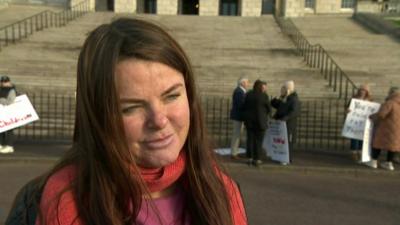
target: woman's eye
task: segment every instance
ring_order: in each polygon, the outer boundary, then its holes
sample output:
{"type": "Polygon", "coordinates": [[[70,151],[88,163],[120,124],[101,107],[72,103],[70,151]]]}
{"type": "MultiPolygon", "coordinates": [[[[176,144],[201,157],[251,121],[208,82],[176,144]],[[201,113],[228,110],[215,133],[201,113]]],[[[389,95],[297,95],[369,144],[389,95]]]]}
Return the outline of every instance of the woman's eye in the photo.
{"type": "Polygon", "coordinates": [[[175,93],[177,94],[171,94],[166,96],[166,100],[168,101],[172,101],[178,98],[181,94],[179,93],[175,93]]]}
{"type": "Polygon", "coordinates": [[[127,114],[132,113],[141,107],[139,106],[141,105],[132,105],[130,106],[126,106],[122,108],[122,113],[127,114]]]}

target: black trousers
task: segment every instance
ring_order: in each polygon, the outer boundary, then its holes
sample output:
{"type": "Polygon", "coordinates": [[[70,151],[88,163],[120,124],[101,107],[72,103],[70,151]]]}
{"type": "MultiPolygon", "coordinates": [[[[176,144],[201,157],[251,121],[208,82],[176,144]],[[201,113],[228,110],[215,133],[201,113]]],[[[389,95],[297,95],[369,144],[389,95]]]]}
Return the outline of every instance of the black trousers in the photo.
{"type": "Polygon", "coordinates": [[[246,129],[247,135],[247,141],[246,146],[247,144],[246,154],[247,158],[249,158],[255,160],[259,160],[263,151],[262,150],[262,144],[265,132],[265,130],[260,130],[246,129]]]}
{"type": "Polygon", "coordinates": [[[14,141],[14,137],[13,130],[8,130],[10,131],[6,131],[2,133],[0,133],[0,145],[4,146],[9,145],[7,146],[12,146],[14,141]]]}
{"type": "MultiPolygon", "coordinates": [[[[378,159],[381,152],[381,150],[380,149],[372,148],[371,155],[374,160],[377,160],[378,159]]],[[[395,152],[389,151],[387,151],[387,160],[385,161],[389,162],[393,162],[393,159],[395,155],[395,152]]]]}

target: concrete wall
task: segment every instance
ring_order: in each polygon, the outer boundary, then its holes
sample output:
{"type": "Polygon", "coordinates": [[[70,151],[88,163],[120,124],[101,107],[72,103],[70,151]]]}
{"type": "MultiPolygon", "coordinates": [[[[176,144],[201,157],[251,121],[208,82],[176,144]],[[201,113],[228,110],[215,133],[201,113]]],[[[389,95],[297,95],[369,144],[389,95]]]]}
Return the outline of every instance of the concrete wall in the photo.
{"type": "Polygon", "coordinates": [[[299,17],[304,16],[304,0],[281,0],[282,2],[283,12],[284,10],[283,15],[285,17],[299,17]]]}
{"type": "Polygon", "coordinates": [[[400,41],[400,28],[399,28],[390,21],[386,20],[385,19],[381,14],[371,13],[362,13],[360,12],[353,15],[354,20],[366,27],[374,32],[381,34],[386,34],[400,41]]]}
{"type": "Polygon", "coordinates": [[[367,0],[359,0],[357,3],[356,7],[355,12],[361,12],[359,13],[365,12],[374,13],[378,13],[382,12],[383,8],[383,4],[382,0],[377,1],[367,0]]]}
{"type": "Polygon", "coordinates": [[[157,14],[164,15],[177,15],[178,13],[178,0],[157,0],[157,14]]]}
{"type": "Polygon", "coordinates": [[[202,16],[217,16],[219,13],[219,0],[199,0],[199,15],[202,16]]]}
{"type": "Polygon", "coordinates": [[[241,3],[241,16],[261,16],[262,2],[261,0],[242,0],[241,3]]]}

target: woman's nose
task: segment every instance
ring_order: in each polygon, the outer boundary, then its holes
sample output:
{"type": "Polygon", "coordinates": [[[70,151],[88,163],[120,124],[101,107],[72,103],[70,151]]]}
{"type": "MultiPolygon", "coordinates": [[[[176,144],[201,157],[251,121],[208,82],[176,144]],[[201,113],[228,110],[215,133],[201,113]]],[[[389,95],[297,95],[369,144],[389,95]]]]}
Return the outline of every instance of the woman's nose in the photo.
{"type": "Polygon", "coordinates": [[[167,125],[168,121],[168,120],[165,107],[163,104],[156,104],[152,106],[151,106],[149,111],[148,114],[149,114],[147,120],[147,126],[152,129],[161,129],[165,127],[167,125]]]}

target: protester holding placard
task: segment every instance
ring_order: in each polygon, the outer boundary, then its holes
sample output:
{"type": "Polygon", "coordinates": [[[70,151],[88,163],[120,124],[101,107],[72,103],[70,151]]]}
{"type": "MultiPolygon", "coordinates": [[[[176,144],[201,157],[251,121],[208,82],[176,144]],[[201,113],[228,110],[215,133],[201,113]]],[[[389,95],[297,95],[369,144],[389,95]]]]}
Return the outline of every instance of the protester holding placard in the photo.
{"type": "Polygon", "coordinates": [[[281,89],[281,94],[279,98],[272,99],[271,104],[276,110],[275,114],[274,114],[273,118],[277,120],[281,120],[286,122],[287,129],[287,133],[289,145],[289,150],[293,149],[293,145],[296,140],[296,136],[297,118],[300,113],[300,101],[297,93],[295,90],[295,86],[294,81],[287,81],[281,89]]]}
{"type": "MultiPolygon", "coordinates": [[[[16,92],[15,87],[11,82],[9,77],[7,76],[2,76],[0,79],[0,104],[2,107],[10,104],[13,103],[16,97],[16,92]]],[[[0,153],[10,153],[14,152],[13,143],[13,130],[9,130],[4,132],[0,133],[0,153]]]]}
{"type": "Polygon", "coordinates": [[[396,152],[400,152],[400,89],[397,87],[390,88],[388,96],[385,101],[381,106],[378,112],[369,116],[373,121],[375,125],[375,130],[373,138],[372,147],[372,160],[365,164],[373,168],[378,168],[378,159],[382,149],[383,150],[387,151],[387,157],[386,162],[381,163],[380,166],[385,169],[390,170],[394,170],[393,161],[396,152]]]}
{"type": "MultiPolygon", "coordinates": [[[[351,154],[354,161],[359,162],[361,157],[361,150],[363,145],[363,141],[361,140],[356,139],[352,138],[351,140],[350,138],[350,144],[351,154]]],[[[369,87],[367,84],[361,84],[356,93],[352,98],[367,101],[372,101],[372,99],[369,87]]],[[[347,113],[351,112],[350,107],[349,109],[350,103],[350,101],[347,106],[347,113]]]]}

